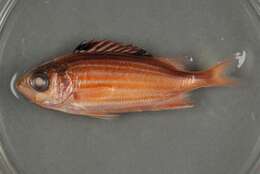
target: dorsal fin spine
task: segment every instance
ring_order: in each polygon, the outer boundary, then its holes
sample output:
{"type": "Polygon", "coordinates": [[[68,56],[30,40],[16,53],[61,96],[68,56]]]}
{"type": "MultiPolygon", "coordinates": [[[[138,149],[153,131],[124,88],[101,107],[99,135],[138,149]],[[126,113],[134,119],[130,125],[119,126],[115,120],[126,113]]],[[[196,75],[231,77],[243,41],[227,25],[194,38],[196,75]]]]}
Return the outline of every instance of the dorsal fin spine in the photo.
{"type": "Polygon", "coordinates": [[[94,53],[111,54],[115,54],[120,55],[120,54],[140,56],[151,56],[151,54],[147,53],[144,49],[140,48],[137,47],[129,44],[130,45],[125,45],[121,43],[114,42],[109,40],[104,40],[98,41],[92,40],[88,42],[80,42],[82,43],[75,48],[74,53],[94,53]]]}

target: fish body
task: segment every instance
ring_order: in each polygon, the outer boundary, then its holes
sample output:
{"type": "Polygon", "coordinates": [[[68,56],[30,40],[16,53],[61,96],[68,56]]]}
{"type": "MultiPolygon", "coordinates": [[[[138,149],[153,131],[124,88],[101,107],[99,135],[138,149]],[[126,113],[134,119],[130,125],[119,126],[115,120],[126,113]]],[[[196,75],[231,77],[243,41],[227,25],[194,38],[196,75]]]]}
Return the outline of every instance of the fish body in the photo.
{"type": "Polygon", "coordinates": [[[110,41],[104,40],[102,41],[93,41],[81,43],[71,54],[56,58],[39,66],[28,72],[19,79],[16,86],[21,93],[34,103],[46,108],[52,109],[74,114],[91,116],[99,118],[111,118],[117,116],[121,113],[143,111],[154,111],[193,107],[192,103],[187,97],[187,93],[198,88],[214,86],[221,86],[231,84],[233,81],[222,75],[224,70],[230,63],[226,61],[218,64],[206,71],[190,71],[186,70],[184,65],[174,59],[152,56],[144,50],[131,45],[125,45],[110,41]]]}

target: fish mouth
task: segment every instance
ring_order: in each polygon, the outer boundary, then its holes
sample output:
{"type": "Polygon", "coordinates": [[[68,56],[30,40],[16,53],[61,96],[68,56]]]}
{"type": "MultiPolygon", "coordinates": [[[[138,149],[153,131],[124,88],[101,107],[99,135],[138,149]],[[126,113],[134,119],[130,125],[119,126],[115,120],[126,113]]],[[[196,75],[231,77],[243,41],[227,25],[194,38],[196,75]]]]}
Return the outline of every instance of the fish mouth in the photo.
{"type": "Polygon", "coordinates": [[[20,77],[15,83],[15,88],[18,89],[16,90],[20,92],[21,86],[25,86],[22,84],[22,79],[20,77]]]}
{"type": "Polygon", "coordinates": [[[21,94],[22,92],[22,90],[28,86],[26,82],[26,75],[24,75],[20,77],[16,80],[15,85],[16,90],[20,92],[21,94]]]}
{"type": "Polygon", "coordinates": [[[15,87],[17,91],[25,97],[32,101],[36,100],[35,99],[35,95],[34,92],[30,87],[28,84],[26,78],[27,80],[26,76],[23,76],[17,80],[15,84],[15,87]]]}

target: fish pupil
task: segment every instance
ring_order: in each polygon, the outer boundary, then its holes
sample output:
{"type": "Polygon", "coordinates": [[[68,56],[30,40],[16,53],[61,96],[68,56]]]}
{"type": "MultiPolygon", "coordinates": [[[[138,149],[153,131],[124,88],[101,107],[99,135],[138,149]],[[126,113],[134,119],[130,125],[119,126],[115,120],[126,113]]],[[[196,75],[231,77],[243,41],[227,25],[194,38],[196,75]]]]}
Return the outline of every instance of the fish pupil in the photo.
{"type": "Polygon", "coordinates": [[[31,83],[32,88],[39,92],[43,92],[47,90],[48,90],[49,84],[49,82],[47,74],[43,73],[36,73],[38,74],[34,74],[31,79],[30,83],[31,83]]]}

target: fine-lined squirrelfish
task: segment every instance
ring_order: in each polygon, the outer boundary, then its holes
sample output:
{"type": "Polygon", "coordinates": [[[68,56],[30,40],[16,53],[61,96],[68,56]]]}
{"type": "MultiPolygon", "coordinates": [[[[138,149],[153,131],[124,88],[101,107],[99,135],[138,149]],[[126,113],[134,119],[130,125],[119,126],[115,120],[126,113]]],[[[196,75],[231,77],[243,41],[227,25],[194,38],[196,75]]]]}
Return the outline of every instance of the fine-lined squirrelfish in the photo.
{"type": "Polygon", "coordinates": [[[153,56],[144,50],[132,45],[127,45],[107,40],[95,41],[93,40],[89,42],[83,42],[77,46],[73,53],[55,58],[38,66],[22,75],[16,83],[17,90],[32,102],[42,107],[61,111],[78,115],[84,115],[99,118],[112,118],[117,116],[121,113],[130,112],[167,110],[181,108],[188,108],[193,106],[192,102],[188,99],[186,94],[196,89],[204,87],[223,86],[232,84],[234,81],[226,77],[223,72],[229,64],[229,61],[224,61],[219,63],[205,71],[188,71],[183,64],[173,58],[157,57],[153,56]]]}

